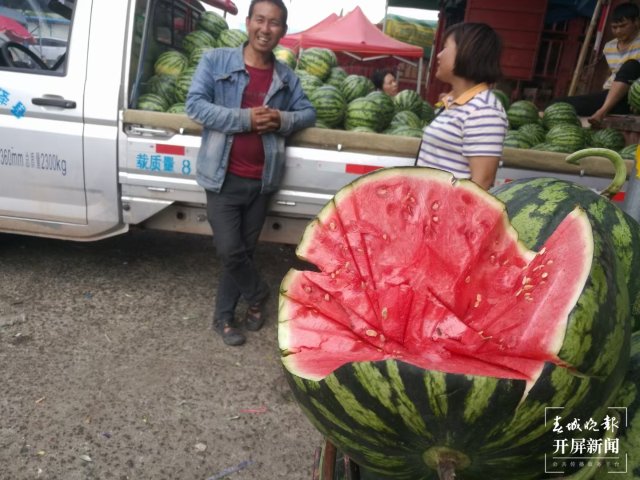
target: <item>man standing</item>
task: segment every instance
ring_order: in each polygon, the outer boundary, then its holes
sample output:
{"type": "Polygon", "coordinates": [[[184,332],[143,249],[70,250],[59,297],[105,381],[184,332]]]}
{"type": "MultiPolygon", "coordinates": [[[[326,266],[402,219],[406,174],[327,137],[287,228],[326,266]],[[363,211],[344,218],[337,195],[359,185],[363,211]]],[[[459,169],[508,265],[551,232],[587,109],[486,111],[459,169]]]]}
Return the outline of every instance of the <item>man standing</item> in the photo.
{"type": "Polygon", "coordinates": [[[253,260],[253,255],[266,215],[270,196],[276,190],[284,172],[285,160],[285,137],[297,130],[315,125],[315,111],[303,92],[297,77],[287,66],[275,60],[272,50],[287,31],[287,10],[282,0],[252,0],[246,20],[248,42],[237,48],[217,48],[204,55],[196,70],[186,102],[188,116],[203,125],[203,135],[197,161],[197,181],[206,190],[208,219],[214,234],[214,244],[222,265],[213,318],[214,330],[221,335],[225,344],[236,346],[245,343],[245,336],[235,321],[235,310],[241,295],[249,306],[243,321],[247,330],[258,331],[266,321],[264,307],[269,295],[269,288],[259,275],[253,260]]]}

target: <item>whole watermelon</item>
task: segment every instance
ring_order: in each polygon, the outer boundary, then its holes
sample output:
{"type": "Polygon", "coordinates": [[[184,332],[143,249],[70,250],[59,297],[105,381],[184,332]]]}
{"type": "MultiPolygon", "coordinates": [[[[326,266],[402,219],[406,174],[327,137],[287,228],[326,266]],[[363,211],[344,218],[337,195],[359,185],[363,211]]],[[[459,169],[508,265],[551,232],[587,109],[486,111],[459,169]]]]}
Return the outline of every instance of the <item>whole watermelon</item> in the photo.
{"type": "Polygon", "coordinates": [[[225,18],[213,11],[206,11],[201,14],[198,23],[198,29],[206,31],[215,39],[217,39],[222,31],[228,29],[228,25],[225,18]]]}
{"type": "Polygon", "coordinates": [[[544,142],[546,133],[544,127],[537,123],[533,123],[522,125],[518,130],[519,134],[522,139],[531,146],[539,144],[544,142]]]}
{"type": "Polygon", "coordinates": [[[640,113],[640,78],[632,83],[627,94],[627,100],[629,105],[632,112],[636,113],[640,113]]]}
{"type": "Polygon", "coordinates": [[[591,143],[593,147],[604,148],[614,150],[621,150],[625,145],[625,138],[623,133],[618,130],[611,128],[605,128],[596,131],[592,134],[591,143]]]}
{"type": "Polygon", "coordinates": [[[506,147],[523,149],[527,149],[532,147],[532,143],[524,136],[520,130],[508,130],[506,133],[503,144],[505,148],[506,147]]]}
{"type": "Polygon", "coordinates": [[[333,51],[324,48],[312,47],[313,48],[304,49],[299,56],[298,63],[298,68],[302,69],[324,81],[329,77],[332,68],[337,66],[337,58],[333,51]]]}
{"type": "Polygon", "coordinates": [[[276,58],[286,65],[290,67],[291,69],[295,69],[297,64],[297,59],[295,53],[289,48],[277,45],[273,52],[276,58]]]}
{"type": "Polygon", "coordinates": [[[329,85],[323,85],[313,91],[309,97],[310,101],[316,110],[317,120],[329,128],[336,128],[342,124],[346,110],[346,103],[340,90],[333,86],[329,85]]]}
{"type": "Polygon", "coordinates": [[[506,112],[509,122],[510,128],[517,129],[528,123],[538,123],[540,120],[538,109],[533,102],[526,100],[518,100],[511,104],[511,105],[506,112]]]}
{"type": "MultiPolygon", "coordinates": [[[[439,470],[467,480],[539,479],[556,434],[545,423],[545,407],[563,407],[562,418],[603,418],[606,404],[621,385],[629,358],[629,303],[621,268],[607,234],[579,208],[569,213],[537,253],[524,247],[509,222],[502,203],[473,183],[435,169],[406,167],[380,170],[361,177],[338,192],[309,225],[296,251],[300,258],[317,266],[317,271],[290,271],[281,284],[278,339],[286,374],[295,397],[308,419],[338,448],[378,478],[422,480],[437,479],[439,470]]],[[[568,441],[585,435],[566,432],[568,441]]]]}
{"type": "Polygon", "coordinates": [[[545,140],[546,143],[560,147],[569,153],[577,151],[585,147],[585,140],[583,128],[579,126],[570,124],[556,124],[546,133],[545,140]]]}
{"type": "Polygon", "coordinates": [[[623,159],[631,160],[635,160],[636,158],[636,154],[638,146],[638,144],[631,144],[618,151],[623,159]]]}
{"type": "Polygon", "coordinates": [[[401,91],[396,95],[393,98],[395,106],[396,112],[409,111],[419,117],[422,115],[423,101],[422,99],[416,91],[407,89],[401,91]]]}
{"type": "Polygon", "coordinates": [[[394,115],[394,104],[392,98],[388,95],[380,91],[372,91],[363,98],[374,102],[378,108],[376,114],[378,118],[376,124],[376,130],[381,131],[388,127],[394,115]]]}
{"type": "Polygon", "coordinates": [[[188,66],[188,58],[183,54],[175,50],[170,50],[160,54],[157,58],[154,64],[154,71],[156,75],[170,75],[177,76],[188,66]]]}
{"type": "Polygon", "coordinates": [[[546,129],[550,129],[556,125],[567,124],[582,126],[574,107],[570,104],[565,102],[557,102],[550,105],[543,111],[542,122],[546,129]]]}
{"type": "Polygon", "coordinates": [[[347,76],[343,81],[342,86],[342,92],[345,99],[348,103],[357,98],[363,97],[375,90],[375,86],[369,78],[361,75],[352,74],[347,76]]]}

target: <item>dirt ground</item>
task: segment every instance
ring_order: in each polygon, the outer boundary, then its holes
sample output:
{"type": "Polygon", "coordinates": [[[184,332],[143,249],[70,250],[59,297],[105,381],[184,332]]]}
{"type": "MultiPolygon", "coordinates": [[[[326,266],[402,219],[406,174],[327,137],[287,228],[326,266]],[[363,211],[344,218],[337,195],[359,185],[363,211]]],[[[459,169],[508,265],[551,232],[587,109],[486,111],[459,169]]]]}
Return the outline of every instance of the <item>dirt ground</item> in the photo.
{"type": "Polygon", "coordinates": [[[260,332],[251,332],[244,347],[227,347],[210,329],[213,296],[218,266],[209,237],[135,230],[123,236],[87,244],[0,234],[0,480],[54,479],[67,480],[93,479],[266,480],[310,480],[315,450],[322,442],[320,434],[311,426],[293,400],[283,374],[277,346],[277,286],[287,270],[297,263],[291,246],[261,243],[257,259],[273,289],[268,322],[260,332]]]}

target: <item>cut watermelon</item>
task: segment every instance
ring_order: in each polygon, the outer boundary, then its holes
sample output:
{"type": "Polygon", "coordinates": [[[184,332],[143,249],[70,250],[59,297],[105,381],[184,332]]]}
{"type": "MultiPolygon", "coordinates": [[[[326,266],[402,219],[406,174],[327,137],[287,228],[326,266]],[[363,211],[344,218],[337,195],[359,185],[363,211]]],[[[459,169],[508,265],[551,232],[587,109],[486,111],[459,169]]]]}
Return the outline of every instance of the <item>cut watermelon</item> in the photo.
{"type": "MultiPolygon", "coordinates": [[[[507,218],[504,204],[472,183],[438,170],[408,167],[375,171],[342,189],[307,228],[296,253],[320,271],[290,271],[282,282],[278,337],[287,380],[303,412],[320,432],[374,478],[429,480],[459,477],[469,480],[538,480],[558,436],[547,422],[547,409],[565,419],[602,419],[623,380],[629,358],[630,304],[622,265],[616,255],[612,234],[579,208],[552,219],[555,230],[536,253],[524,247],[507,218]]],[[[563,433],[569,443],[589,436],[578,430],[563,433]]]]}
{"type": "Polygon", "coordinates": [[[593,245],[591,227],[581,209],[570,214],[537,254],[523,247],[506,216],[504,205],[469,182],[453,182],[449,173],[421,169],[388,169],[360,179],[337,195],[308,227],[296,253],[303,259],[318,266],[321,272],[291,270],[282,282],[279,338],[286,369],[306,379],[321,379],[348,362],[399,359],[428,370],[528,380],[535,379],[547,361],[559,364],[558,353],[563,343],[568,317],[582,291],[591,268],[593,245]]]}

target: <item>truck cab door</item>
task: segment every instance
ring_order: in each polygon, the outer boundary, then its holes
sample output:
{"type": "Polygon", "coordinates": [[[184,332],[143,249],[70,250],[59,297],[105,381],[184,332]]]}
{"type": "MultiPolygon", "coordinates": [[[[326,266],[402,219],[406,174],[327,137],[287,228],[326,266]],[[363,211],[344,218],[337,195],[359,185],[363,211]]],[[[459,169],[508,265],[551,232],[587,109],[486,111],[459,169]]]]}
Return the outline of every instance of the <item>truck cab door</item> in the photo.
{"type": "Polygon", "coordinates": [[[0,15],[11,19],[0,33],[0,230],[28,232],[33,224],[32,232],[42,232],[44,222],[54,229],[70,224],[83,225],[87,223],[87,208],[83,151],[83,108],[90,20],[92,4],[90,0],[58,2],[35,2],[25,0],[10,3],[11,7],[3,7],[0,15]],[[46,48],[50,38],[56,38],[57,49],[46,48]]]}

